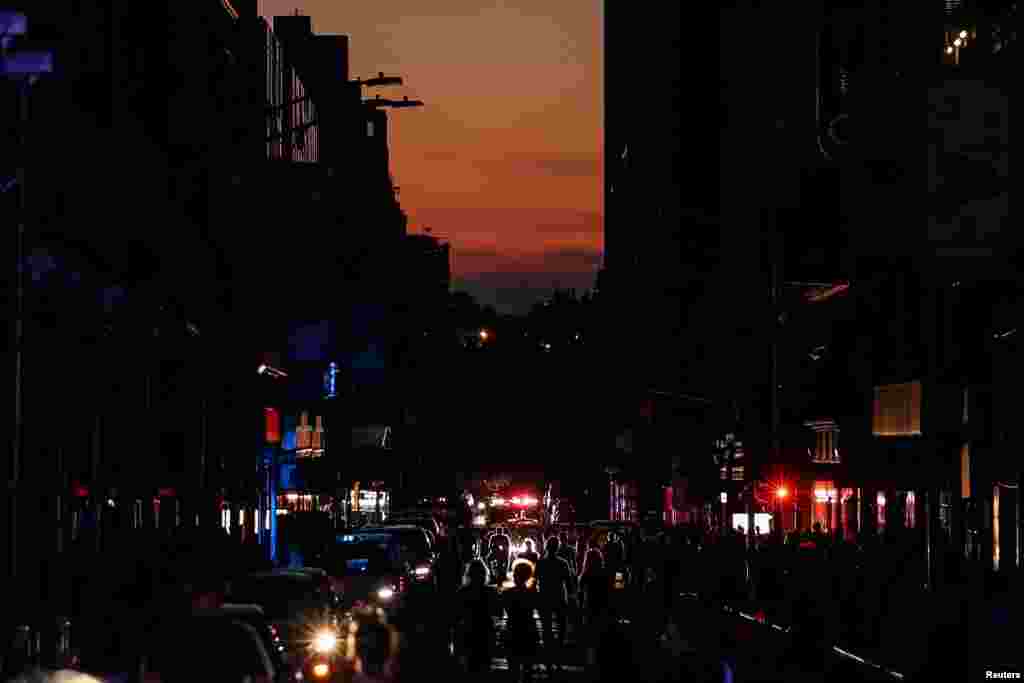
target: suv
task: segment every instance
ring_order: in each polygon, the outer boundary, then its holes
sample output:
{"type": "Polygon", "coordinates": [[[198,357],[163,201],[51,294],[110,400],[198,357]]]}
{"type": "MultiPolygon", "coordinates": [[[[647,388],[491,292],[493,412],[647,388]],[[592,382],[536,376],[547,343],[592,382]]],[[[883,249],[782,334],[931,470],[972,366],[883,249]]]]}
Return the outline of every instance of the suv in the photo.
{"type": "Polygon", "coordinates": [[[417,526],[367,527],[344,531],[336,535],[336,542],[327,552],[321,563],[329,575],[336,592],[340,593],[342,607],[377,606],[388,612],[396,610],[401,604],[409,591],[436,587],[436,558],[426,531],[417,526]]]}

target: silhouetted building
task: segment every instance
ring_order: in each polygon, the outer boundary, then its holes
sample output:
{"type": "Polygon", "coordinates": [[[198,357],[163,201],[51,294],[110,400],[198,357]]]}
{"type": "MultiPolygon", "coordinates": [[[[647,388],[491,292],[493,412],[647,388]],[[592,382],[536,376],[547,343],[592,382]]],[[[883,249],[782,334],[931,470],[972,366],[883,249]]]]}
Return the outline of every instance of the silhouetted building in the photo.
{"type": "Polygon", "coordinates": [[[447,312],[451,283],[451,268],[450,245],[430,234],[410,234],[405,236],[405,256],[403,269],[405,274],[404,302],[409,308],[410,319],[409,324],[416,327],[420,334],[445,333],[444,329],[436,329],[447,322],[447,312]]]}
{"type": "MultiPolygon", "coordinates": [[[[323,377],[331,362],[339,365],[338,398],[352,395],[351,383],[383,384],[378,370],[391,360],[393,291],[385,275],[403,256],[405,224],[388,169],[385,117],[361,99],[359,85],[348,82],[346,42],[338,37],[309,36],[286,21],[277,35],[256,15],[255,2],[122,5],[103,2],[52,3],[30,8],[32,35],[56,53],[58,69],[32,89],[28,142],[24,450],[9,509],[34,510],[13,520],[15,535],[3,534],[8,586],[18,587],[5,601],[10,614],[27,612],[42,597],[67,615],[83,608],[69,572],[100,565],[68,560],[70,547],[109,554],[137,548],[139,539],[195,526],[224,527],[240,539],[264,535],[273,506],[267,477],[282,429],[307,410],[310,421],[321,416],[320,448],[326,458],[325,434],[352,426],[326,410],[323,377]],[[273,382],[259,372],[263,349],[272,349],[289,382],[273,382]],[[374,311],[364,316],[357,305],[369,301],[374,311]],[[58,534],[38,534],[40,526],[52,525],[58,534]]],[[[5,108],[13,110],[13,90],[4,83],[5,108]]],[[[339,461],[350,448],[341,438],[339,461]]]]}

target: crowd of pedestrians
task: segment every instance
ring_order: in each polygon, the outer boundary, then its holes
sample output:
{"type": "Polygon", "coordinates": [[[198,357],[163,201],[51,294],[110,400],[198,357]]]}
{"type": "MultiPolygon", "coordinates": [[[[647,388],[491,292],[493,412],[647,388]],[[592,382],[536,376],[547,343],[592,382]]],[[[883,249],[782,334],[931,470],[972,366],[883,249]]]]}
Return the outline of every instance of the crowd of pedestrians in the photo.
{"type": "Polygon", "coordinates": [[[643,635],[653,643],[665,628],[672,580],[667,577],[665,565],[654,560],[660,538],[640,539],[614,533],[605,535],[529,532],[510,533],[508,529],[499,528],[479,536],[463,536],[457,553],[465,562],[465,581],[457,594],[452,621],[462,669],[471,676],[489,667],[498,639],[492,619],[504,616],[506,625],[502,646],[513,681],[528,679],[537,665],[555,673],[565,666],[569,635],[582,652],[585,665],[594,675],[618,678],[633,659],[636,644],[624,633],[636,633],[635,628],[622,628],[638,616],[645,618],[643,635]],[[638,597],[651,609],[643,609],[634,602],[638,597]]]}
{"type": "MultiPolygon", "coordinates": [[[[1022,602],[1007,574],[984,574],[939,544],[939,568],[932,577],[926,570],[925,553],[915,530],[865,535],[855,540],[817,528],[800,533],[753,533],[686,526],[660,530],[579,528],[568,529],[451,529],[437,540],[439,592],[421,605],[412,604],[399,628],[405,634],[404,671],[433,670],[453,662],[472,681],[488,674],[496,657],[507,660],[511,680],[529,679],[533,673],[583,666],[593,679],[671,680],[722,679],[722,672],[761,666],[792,667],[785,680],[800,680],[800,671],[822,672],[832,666],[827,660],[834,644],[905,674],[905,680],[974,669],[1018,651],[1011,642],[1022,602]],[[752,636],[722,609],[728,607],[780,628],[763,628],[771,637],[752,636]]],[[[115,671],[149,617],[180,607],[182,594],[203,594],[202,586],[222,586],[224,577],[270,567],[257,546],[238,544],[217,529],[183,532],[149,544],[137,544],[131,554],[99,556],[81,564],[83,580],[73,585],[74,665],[90,671],[115,671]]],[[[22,667],[10,656],[0,666],[7,677],[22,667]]]]}
{"type": "MultiPolygon", "coordinates": [[[[757,649],[730,620],[713,623],[724,606],[753,616],[786,636],[766,639],[772,650],[765,655],[798,670],[821,672],[835,666],[834,646],[880,664],[881,669],[904,673],[905,681],[935,670],[964,670],[996,656],[1007,623],[1017,623],[1019,601],[1006,574],[994,574],[962,560],[949,544],[938,546],[939,569],[929,578],[920,530],[908,529],[863,535],[855,539],[825,532],[819,525],[802,532],[744,534],[742,529],[721,531],[691,525],[665,530],[542,532],[499,529],[469,539],[462,553],[477,569],[495,575],[495,592],[505,584],[517,603],[511,610],[505,605],[510,630],[527,624],[511,615],[530,590],[543,627],[543,647],[520,649],[539,663],[556,669],[567,635],[584,650],[586,663],[595,671],[614,672],[632,656],[623,656],[622,647],[670,650],[676,656],[697,650],[714,662],[736,660],[757,649]],[[631,644],[622,643],[622,622],[628,621],[631,644]],[[515,575],[518,561],[526,561],[530,568],[515,575]],[[964,646],[970,639],[971,665],[964,646]],[[987,635],[972,639],[970,630],[987,635]],[[505,574],[510,568],[514,575],[510,583],[505,574]]],[[[493,613],[503,613],[500,600],[493,613]]]]}

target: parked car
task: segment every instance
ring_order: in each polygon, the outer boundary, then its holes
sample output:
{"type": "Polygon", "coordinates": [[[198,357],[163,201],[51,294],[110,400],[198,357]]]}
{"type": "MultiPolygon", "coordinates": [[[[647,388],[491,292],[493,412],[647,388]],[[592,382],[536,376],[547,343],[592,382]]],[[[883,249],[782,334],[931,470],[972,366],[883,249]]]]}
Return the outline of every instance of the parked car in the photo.
{"type": "Polygon", "coordinates": [[[432,536],[432,540],[435,544],[443,533],[443,526],[434,515],[428,512],[418,511],[405,511],[392,515],[387,521],[388,525],[409,525],[421,527],[429,532],[432,536]]]}
{"type": "Polygon", "coordinates": [[[268,647],[269,628],[264,621],[260,627],[260,609],[254,606],[236,606],[225,609],[202,610],[191,614],[170,616],[159,621],[146,639],[140,667],[144,683],[175,683],[179,681],[236,681],[249,680],[255,683],[283,683],[294,680],[288,666],[284,665],[280,657],[271,654],[275,647],[268,647]]]}
{"type": "Polygon", "coordinates": [[[323,631],[337,635],[338,620],[336,610],[340,602],[330,585],[329,578],[324,570],[307,568],[299,570],[285,569],[249,574],[231,582],[229,598],[231,602],[256,604],[261,607],[275,632],[290,655],[301,658],[307,651],[312,639],[323,631]]]}

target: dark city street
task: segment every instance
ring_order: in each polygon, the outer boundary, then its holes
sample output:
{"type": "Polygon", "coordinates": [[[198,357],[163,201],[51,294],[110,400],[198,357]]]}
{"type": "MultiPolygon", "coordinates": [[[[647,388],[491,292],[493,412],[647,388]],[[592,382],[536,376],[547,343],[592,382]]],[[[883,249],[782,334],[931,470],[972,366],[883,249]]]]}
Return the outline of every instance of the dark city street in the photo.
{"type": "Polygon", "coordinates": [[[1024,233],[1010,217],[1009,105],[1021,88],[1016,0],[738,0],[731,2],[588,0],[0,0],[0,231],[7,340],[0,516],[0,683],[574,683],[828,683],[1022,680],[1024,673],[1024,425],[1017,400],[1024,382],[1024,233]]]}

